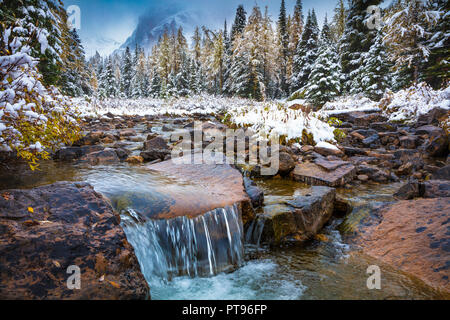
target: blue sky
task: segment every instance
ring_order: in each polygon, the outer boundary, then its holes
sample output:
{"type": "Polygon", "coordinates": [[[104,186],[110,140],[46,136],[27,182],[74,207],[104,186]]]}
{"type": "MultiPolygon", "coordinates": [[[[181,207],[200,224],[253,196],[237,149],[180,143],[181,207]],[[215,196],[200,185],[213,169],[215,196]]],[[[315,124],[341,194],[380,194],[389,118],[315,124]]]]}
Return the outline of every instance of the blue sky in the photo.
{"type": "MultiPolygon", "coordinates": [[[[238,4],[244,4],[247,13],[251,13],[251,9],[256,2],[260,7],[268,6],[273,20],[277,21],[281,0],[228,0],[224,1],[206,0],[131,0],[127,1],[123,0],[65,0],[64,3],[66,8],[70,5],[78,5],[81,10],[81,30],[79,30],[80,35],[89,56],[95,46],[95,42],[101,39],[113,40],[118,43],[122,43],[131,35],[137,24],[139,16],[149,10],[155,13],[160,11],[174,8],[199,10],[204,17],[205,25],[210,28],[218,28],[223,26],[224,18],[228,20],[230,25],[234,17],[235,11],[238,4]]],[[[323,20],[327,12],[330,17],[338,0],[303,0],[304,14],[310,9],[315,8],[318,18],[320,24],[323,20]]],[[[296,0],[286,0],[286,4],[288,13],[292,13],[296,0]]],[[[105,49],[105,54],[109,52],[112,49],[105,49]]]]}

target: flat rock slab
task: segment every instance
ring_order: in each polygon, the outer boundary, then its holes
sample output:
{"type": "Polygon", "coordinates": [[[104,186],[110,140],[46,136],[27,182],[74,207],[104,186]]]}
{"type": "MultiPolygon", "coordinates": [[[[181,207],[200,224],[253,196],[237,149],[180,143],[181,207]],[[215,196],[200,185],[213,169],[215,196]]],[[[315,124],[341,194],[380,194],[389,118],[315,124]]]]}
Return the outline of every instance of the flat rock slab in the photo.
{"type": "Polygon", "coordinates": [[[356,173],[356,169],[354,165],[348,162],[344,164],[337,162],[335,167],[334,162],[330,162],[330,169],[336,168],[333,170],[324,169],[325,165],[321,161],[321,165],[313,163],[303,163],[297,164],[291,176],[297,181],[303,182],[310,185],[319,185],[333,187],[343,186],[354,179],[356,173]]]}
{"type": "MultiPolygon", "coordinates": [[[[159,212],[152,214],[151,218],[166,219],[170,219],[182,216],[193,218],[218,208],[222,208],[236,204],[240,206],[244,223],[252,219],[254,214],[251,208],[251,201],[245,190],[242,174],[238,170],[227,164],[178,164],[171,160],[147,166],[148,169],[159,172],[171,179],[185,191],[180,192],[168,190],[164,193],[165,199],[164,198],[165,205],[160,207],[159,212]]],[[[148,217],[149,215],[143,207],[141,214],[148,217]]]]}
{"type": "Polygon", "coordinates": [[[446,293],[450,293],[450,198],[425,199],[401,201],[383,208],[377,214],[378,218],[363,226],[357,242],[361,245],[363,252],[401,270],[419,278],[429,285],[446,293]]]}
{"type": "Polygon", "coordinates": [[[55,184],[28,190],[8,190],[0,192],[0,299],[145,299],[149,297],[149,288],[140,270],[139,264],[132,248],[119,224],[121,219],[114,212],[109,203],[88,184],[61,182],[55,184]],[[79,266],[81,274],[81,290],[70,290],[67,285],[68,276],[67,269],[71,265],[79,266]]]}

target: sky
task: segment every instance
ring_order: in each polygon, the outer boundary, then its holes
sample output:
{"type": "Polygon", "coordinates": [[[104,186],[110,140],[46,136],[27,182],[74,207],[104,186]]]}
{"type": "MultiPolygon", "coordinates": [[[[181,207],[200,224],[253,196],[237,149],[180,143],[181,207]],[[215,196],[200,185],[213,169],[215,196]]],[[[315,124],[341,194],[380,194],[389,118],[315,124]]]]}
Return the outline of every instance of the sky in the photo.
{"type": "MultiPolygon", "coordinates": [[[[256,3],[262,8],[267,5],[273,20],[277,22],[281,0],[225,0],[221,1],[213,0],[99,0],[64,0],[64,4],[67,9],[71,5],[78,5],[81,10],[81,27],[78,31],[82,40],[87,56],[93,55],[96,49],[102,48],[100,54],[105,55],[109,54],[123,43],[133,32],[141,15],[148,11],[155,13],[161,12],[165,10],[190,9],[198,10],[201,14],[206,27],[213,29],[222,27],[226,18],[230,25],[234,19],[236,8],[239,4],[243,4],[248,14],[256,3]]],[[[314,8],[320,25],[324,19],[326,13],[330,18],[338,0],[303,0],[303,10],[305,17],[308,10],[314,8]]],[[[287,13],[292,13],[296,0],[286,0],[287,13]]]]}

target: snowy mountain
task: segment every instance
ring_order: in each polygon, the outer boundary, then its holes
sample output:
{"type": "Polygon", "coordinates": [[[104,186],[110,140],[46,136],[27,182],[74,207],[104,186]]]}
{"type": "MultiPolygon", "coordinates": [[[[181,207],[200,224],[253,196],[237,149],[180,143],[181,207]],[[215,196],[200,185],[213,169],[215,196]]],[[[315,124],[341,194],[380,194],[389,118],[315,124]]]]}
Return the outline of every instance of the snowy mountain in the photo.
{"type": "Polygon", "coordinates": [[[90,38],[83,39],[83,45],[85,49],[86,57],[90,57],[95,55],[97,50],[101,56],[106,56],[110,54],[119,47],[121,43],[113,39],[103,37],[99,36],[89,37],[90,38]]]}
{"type": "Polygon", "coordinates": [[[154,14],[148,14],[140,18],[136,28],[132,34],[120,47],[120,51],[124,50],[127,46],[134,50],[136,43],[147,52],[149,52],[153,46],[167,29],[170,32],[176,32],[179,27],[183,27],[183,32],[189,42],[194,30],[197,25],[201,26],[204,22],[200,21],[200,15],[198,11],[190,10],[184,10],[173,14],[171,14],[163,19],[159,16],[155,16],[154,14]]]}

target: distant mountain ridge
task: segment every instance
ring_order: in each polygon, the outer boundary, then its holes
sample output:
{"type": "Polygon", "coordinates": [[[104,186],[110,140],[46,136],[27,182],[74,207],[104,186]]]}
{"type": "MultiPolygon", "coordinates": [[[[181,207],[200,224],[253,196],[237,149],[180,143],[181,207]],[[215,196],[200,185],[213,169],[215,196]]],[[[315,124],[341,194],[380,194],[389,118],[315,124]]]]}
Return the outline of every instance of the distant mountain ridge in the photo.
{"type": "Polygon", "coordinates": [[[196,26],[201,25],[199,12],[192,10],[182,10],[174,13],[173,14],[169,8],[166,12],[167,16],[163,17],[163,15],[156,15],[154,12],[141,16],[137,26],[130,37],[124,42],[116,52],[120,52],[125,50],[127,46],[134,50],[136,43],[148,53],[149,53],[154,45],[158,42],[159,38],[163,35],[166,30],[170,32],[176,32],[180,26],[182,29],[189,43],[190,37],[193,33],[196,26]]]}

